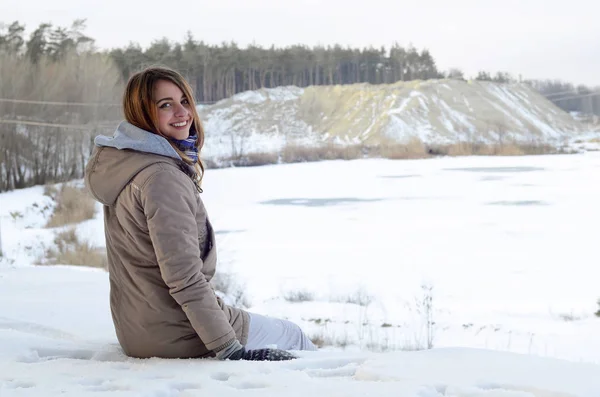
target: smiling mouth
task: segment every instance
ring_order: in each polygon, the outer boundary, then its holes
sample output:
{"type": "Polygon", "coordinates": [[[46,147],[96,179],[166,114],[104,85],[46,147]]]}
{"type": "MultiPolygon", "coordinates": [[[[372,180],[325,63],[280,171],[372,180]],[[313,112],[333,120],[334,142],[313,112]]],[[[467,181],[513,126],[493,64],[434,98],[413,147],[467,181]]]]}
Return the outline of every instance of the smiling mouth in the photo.
{"type": "Polygon", "coordinates": [[[187,126],[187,125],[189,121],[184,121],[176,123],[169,124],[174,127],[179,128],[187,126]]]}

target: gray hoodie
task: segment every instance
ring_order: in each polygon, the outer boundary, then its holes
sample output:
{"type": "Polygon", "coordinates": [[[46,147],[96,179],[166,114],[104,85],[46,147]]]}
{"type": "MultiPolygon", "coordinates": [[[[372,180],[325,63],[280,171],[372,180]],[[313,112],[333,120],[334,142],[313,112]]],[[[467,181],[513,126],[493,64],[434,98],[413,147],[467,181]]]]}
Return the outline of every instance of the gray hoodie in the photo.
{"type": "Polygon", "coordinates": [[[122,121],[117,127],[112,137],[100,135],[95,138],[94,143],[98,146],[113,147],[121,150],[128,149],[171,157],[177,159],[182,159],[167,140],[161,136],[139,128],[126,121],[122,121]]]}

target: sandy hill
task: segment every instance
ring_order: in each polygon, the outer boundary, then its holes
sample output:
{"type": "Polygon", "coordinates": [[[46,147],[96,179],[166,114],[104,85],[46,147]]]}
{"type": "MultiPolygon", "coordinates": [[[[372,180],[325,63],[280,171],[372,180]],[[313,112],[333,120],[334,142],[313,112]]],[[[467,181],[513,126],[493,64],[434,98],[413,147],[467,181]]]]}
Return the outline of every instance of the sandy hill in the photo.
{"type": "Polygon", "coordinates": [[[429,80],[380,85],[358,84],[350,85],[299,87],[283,87],[244,92],[209,106],[200,106],[201,116],[204,121],[207,135],[205,155],[219,157],[228,154],[243,154],[278,150],[291,142],[307,145],[316,145],[324,142],[359,143],[374,145],[391,142],[402,143],[417,139],[425,143],[447,144],[462,141],[492,143],[511,141],[530,143],[558,143],[585,131],[584,125],[525,84],[502,84],[489,82],[450,80],[429,80]]]}

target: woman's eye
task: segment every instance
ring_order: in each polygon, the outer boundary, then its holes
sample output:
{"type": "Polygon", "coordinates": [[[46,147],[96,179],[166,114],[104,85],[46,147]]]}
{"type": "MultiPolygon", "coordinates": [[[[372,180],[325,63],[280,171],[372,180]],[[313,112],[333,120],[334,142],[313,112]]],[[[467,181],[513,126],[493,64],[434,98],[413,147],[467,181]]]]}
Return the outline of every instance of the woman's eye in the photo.
{"type": "Polygon", "coordinates": [[[159,108],[164,109],[168,107],[169,105],[170,107],[170,103],[166,103],[162,104],[159,108]]]}
{"type": "Polygon", "coordinates": [[[185,99],[180,103],[185,104],[189,104],[189,101],[186,99],[185,99]]]}

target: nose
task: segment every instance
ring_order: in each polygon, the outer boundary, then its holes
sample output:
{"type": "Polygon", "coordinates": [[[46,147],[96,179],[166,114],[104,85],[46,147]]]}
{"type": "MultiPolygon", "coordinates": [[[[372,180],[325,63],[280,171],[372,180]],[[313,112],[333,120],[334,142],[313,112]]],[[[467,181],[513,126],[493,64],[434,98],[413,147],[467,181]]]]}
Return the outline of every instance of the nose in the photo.
{"type": "Polygon", "coordinates": [[[178,117],[184,117],[188,115],[188,111],[185,106],[181,104],[177,104],[176,106],[174,115],[178,117]]]}

